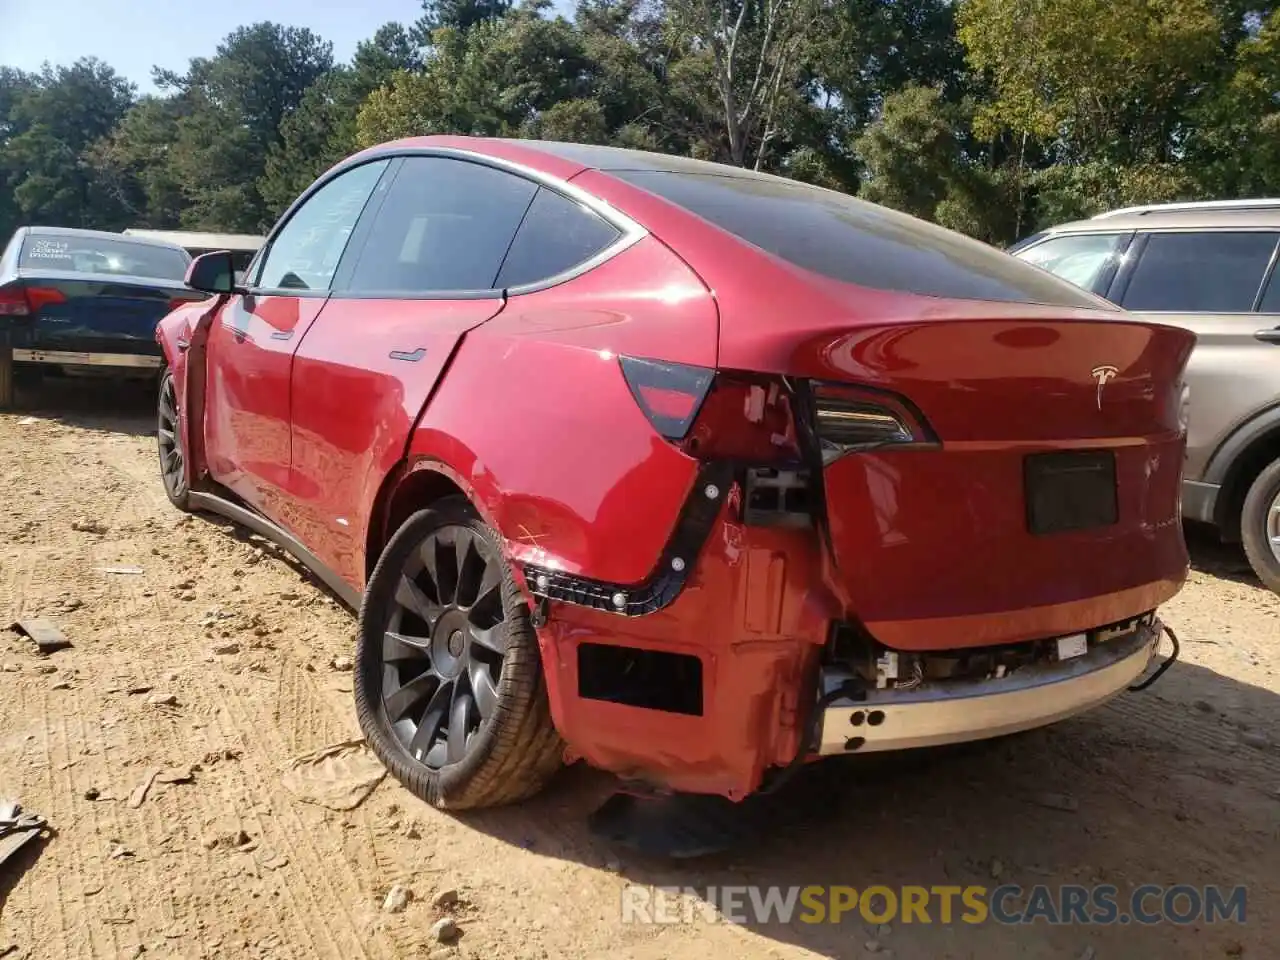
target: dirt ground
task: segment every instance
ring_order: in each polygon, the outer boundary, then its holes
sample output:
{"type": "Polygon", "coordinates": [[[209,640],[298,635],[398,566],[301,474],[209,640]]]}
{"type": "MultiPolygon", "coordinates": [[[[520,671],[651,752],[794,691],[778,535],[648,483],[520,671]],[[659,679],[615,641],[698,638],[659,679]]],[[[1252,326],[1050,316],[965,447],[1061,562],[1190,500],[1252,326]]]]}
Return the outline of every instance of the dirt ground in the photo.
{"type": "Polygon", "coordinates": [[[1238,552],[1193,540],[1195,572],[1165,616],[1183,640],[1183,659],[1155,687],[1058,726],[1006,741],[890,762],[831,764],[788,790],[766,838],[728,855],[686,863],[651,862],[611,849],[587,830],[586,816],[610,790],[610,778],[578,768],[568,770],[539,799],[520,807],[455,818],[431,810],[387,778],[349,812],[299,801],[281,777],[292,758],[357,736],[350,693],[353,619],[273,547],[217,521],[185,518],[169,507],[158,482],[150,395],[113,386],[59,385],[26,395],[21,411],[0,416],[0,790],[47,818],[55,835],[0,867],[0,956],[27,958],[492,958],[771,958],[891,956],[899,958],[1112,958],[1271,957],[1280,941],[1280,600],[1260,589],[1238,552]],[[627,882],[679,886],[869,884],[1172,884],[1248,886],[1246,923],[1141,926],[902,924],[879,930],[856,918],[837,924],[623,924],[619,899],[627,882]],[[46,657],[4,626],[23,615],[53,618],[75,645],[46,657]],[[448,913],[461,931],[452,947],[438,944],[430,928],[448,913]],[[383,909],[394,884],[414,894],[401,913],[383,909]],[[1043,805],[1045,792],[1074,798],[1077,810],[1043,805]],[[459,902],[441,909],[432,898],[449,887],[459,902]]]}

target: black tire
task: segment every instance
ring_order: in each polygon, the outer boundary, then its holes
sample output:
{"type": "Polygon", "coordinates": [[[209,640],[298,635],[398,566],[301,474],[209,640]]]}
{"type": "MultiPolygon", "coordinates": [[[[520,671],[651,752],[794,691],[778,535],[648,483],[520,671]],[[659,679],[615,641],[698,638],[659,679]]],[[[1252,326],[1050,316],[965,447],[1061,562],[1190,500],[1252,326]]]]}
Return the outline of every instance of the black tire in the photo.
{"type": "Polygon", "coordinates": [[[1280,545],[1271,538],[1280,538],[1280,459],[1265,468],[1253,481],[1245,498],[1241,516],[1241,535],[1246,555],[1252,568],[1264,585],[1275,593],[1280,593],[1280,545]]]}
{"type": "Polygon", "coordinates": [[[162,483],[167,497],[174,506],[185,512],[189,512],[189,491],[184,472],[184,455],[178,425],[176,392],[172,372],[166,369],[160,379],[157,398],[157,443],[162,483]]]}
{"type": "Polygon", "coordinates": [[[412,515],[391,538],[371,575],[360,610],[354,692],[359,723],[368,743],[394,777],[416,796],[441,809],[456,810],[494,806],[520,801],[537,793],[561,766],[564,744],[552,723],[536,635],[526,606],[496,537],[464,498],[450,497],[412,515]],[[456,722],[463,731],[458,754],[448,756],[456,722]],[[484,564],[477,573],[472,552],[484,564]],[[425,567],[428,550],[434,566],[425,567]],[[487,702],[487,717],[478,705],[487,702]]]}

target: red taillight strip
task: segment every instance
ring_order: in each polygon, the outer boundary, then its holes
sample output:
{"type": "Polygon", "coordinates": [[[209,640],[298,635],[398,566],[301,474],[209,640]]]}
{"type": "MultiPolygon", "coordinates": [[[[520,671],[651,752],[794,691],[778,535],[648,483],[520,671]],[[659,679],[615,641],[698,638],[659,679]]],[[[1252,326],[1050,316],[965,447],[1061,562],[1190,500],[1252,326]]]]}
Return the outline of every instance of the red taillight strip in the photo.
{"type": "Polygon", "coordinates": [[[636,402],[654,427],[664,438],[671,440],[683,439],[696,417],[714,378],[714,371],[707,368],[620,355],[619,362],[623,375],[636,402]]]}

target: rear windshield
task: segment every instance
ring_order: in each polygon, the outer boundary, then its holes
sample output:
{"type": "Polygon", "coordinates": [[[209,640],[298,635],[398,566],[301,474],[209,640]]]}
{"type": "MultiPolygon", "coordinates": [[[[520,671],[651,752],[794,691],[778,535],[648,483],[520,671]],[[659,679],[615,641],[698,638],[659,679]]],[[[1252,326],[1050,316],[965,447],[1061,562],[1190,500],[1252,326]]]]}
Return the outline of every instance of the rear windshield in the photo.
{"type": "Polygon", "coordinates": [[[34,269],[43,268],[87,273],[121,275],[161,279],[183,280],[190,258],[181,250],[133,242],[123,239],[68,235],[35,235],[26,237],[19,258],[19,266],[34,269]]]}
{"type": "Polygon", "coordinates": [[[737,177],[679,172],[610,170],[609,174],[665,199],[760,248],[799,267],[833,279],[872,288],[939,297],[1036,303],[1095,308],[1106,305],[1066,282],[978,241],[898,212],[844,194],[780,178],[737,177]]]}

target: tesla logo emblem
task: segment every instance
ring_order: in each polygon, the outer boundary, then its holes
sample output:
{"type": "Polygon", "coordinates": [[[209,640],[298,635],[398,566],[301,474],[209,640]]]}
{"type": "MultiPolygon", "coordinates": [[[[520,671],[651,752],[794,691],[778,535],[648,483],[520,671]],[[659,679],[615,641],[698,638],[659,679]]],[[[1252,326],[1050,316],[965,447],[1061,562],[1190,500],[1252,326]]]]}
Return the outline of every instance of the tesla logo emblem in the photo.
{"type": "Polygon", "coordinates": [[[1117,376],[1119,371],[1116,367],[1109,365],[1102,365],[1092,369],[1091,374],[1097,385],[1096,398],[1097,407],[1100,412],[1101,409],[1102,395],[1105,385],[1117,376]]]}

